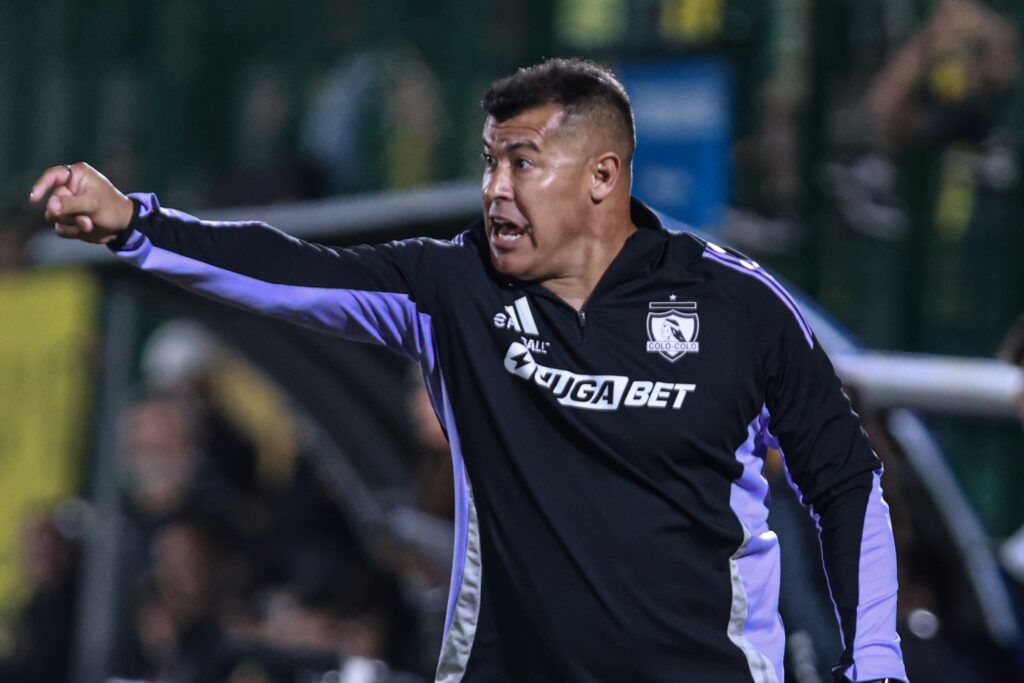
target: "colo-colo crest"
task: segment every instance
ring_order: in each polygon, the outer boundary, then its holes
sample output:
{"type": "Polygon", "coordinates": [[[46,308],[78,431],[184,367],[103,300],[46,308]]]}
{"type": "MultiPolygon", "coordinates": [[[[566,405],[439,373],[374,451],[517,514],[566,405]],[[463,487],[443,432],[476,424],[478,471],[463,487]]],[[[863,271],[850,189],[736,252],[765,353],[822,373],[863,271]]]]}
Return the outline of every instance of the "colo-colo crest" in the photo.
{"type": "Polygon", "coordinates": [[[648,353],[658,353],[671,362],[675,362],[687,353],[695,353],[699,351],[699,344],[697,340],[699,329],[699,320],[696,310],[697,302],[653,302],[649,304],[650,311],[647,318],[647,329],[649,340],[646,347],[648,353]]]}

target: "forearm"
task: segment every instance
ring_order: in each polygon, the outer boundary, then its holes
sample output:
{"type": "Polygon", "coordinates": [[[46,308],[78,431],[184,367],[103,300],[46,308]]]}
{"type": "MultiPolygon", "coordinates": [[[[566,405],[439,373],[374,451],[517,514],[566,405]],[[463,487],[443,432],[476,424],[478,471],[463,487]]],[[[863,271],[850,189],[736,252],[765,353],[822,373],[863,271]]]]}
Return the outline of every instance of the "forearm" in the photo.
{"type": "Polygon", "coordinates": [[[876,78],[868,94],[868,100],[871,112],[887,144],[891,145],[908,104],[911,95],[928,67],[928,37],[924,34],[918,34],[911,38],[899,53],[876,78]]]}

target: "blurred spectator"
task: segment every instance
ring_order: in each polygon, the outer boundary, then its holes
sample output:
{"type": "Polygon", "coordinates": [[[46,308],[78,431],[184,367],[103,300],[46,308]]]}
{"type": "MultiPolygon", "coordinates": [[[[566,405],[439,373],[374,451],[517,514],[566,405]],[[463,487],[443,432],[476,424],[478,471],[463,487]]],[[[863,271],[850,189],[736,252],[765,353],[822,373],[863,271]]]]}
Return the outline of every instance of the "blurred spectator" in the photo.
{"type": "MultiPolygon", "coordinates": [[[[1018,30],[1014,23],[976,0],[939,0],[927,22],[912,35],[870,83],[867,100],[876,130],[875,147],[891,158],[898,158],[905,149],[920,143],[944,154],[932,161],[938,186],[928,217],[939,243],[960,244],[975,218],[975,197],[987,189],[996,193],[1009,191],[1019,180],[1020,171],[1014,148],[1016,142],[1005,121],[1019,80],[1020,59],[1018,30]]],[[[878,206],[868,220],[852,221],[858,225],[894,225],[882,232],[902,238],[907,223],[898,221],[895,214],[881,211],[887,206],[902,212],[901,204],[891,196],[898,176],[887,159],[869,154],[870,165],[862,169],[868,172],[849,185],[872,188],[878,206]]],[[[983,232],[1000,229],[1000,223],[974,225],[983,232]]],[[[956,280],[959,274],[945,272],[942,278],[956,280]]],[[[955,269],[957,263],[950,263],[945,270],[955,269]]]]}
{"type": "MultiPolygon", "coordinates": [[[[885,61],[886,43],[900,33],[882,4],[865,3],[850,12],[862,25],[873,21],[886,26],[872,31],[850,31],[856,56],[847,81],[834,84],[837,102],[830,114],[836,160],[826,166],[826,187],[846,225],[877,240],[896,242],[907,238],[917,213],[949,241],[960,236],[968,228],[975,182],[1002,191],[1013,185],[1017,171],[1008,136],[1002,128],[1018,80],[1019,40],[1015,24],[976,0],[938,0],[926,22],[885,61]],[[944,158],[930,159],[939,187],[932,206],[915,206],[896,162],[918,145],[934,154],[956,144],[957,148],[944,158]]],[[[920,184],[933,175],[931,171],[917,179],[920,184]]]]}
{"type": "Polygon", "coordinates": [[[125,418],[121,457],[125,480],[125,507],[128,520],[147,539],[160,527],[185,515],[202,515],[221,524],[227,529],[238,529],[234,489],[222,479],[204,474],[203,461],[205,456],[199,434],[199,425],[196,413],[184,399],[172,396],[159,396],[142,400],[133,407],[125,418]]]}
{"type": "Polygon", "coordinates": [[[77,594],[79,545],[61,533],[52,514],[42,514],[30,520],[22,531],[21,546],[24,576],[29,592],[28,600],[17,616],[13,628],[14,643],[12,651],[0,663],[0,680],[21,683],[58,683],[70,680],[71,649],[77,594]]]}
{"type": "Polygon", "coordinates": [[[289,485],[267,497],[271,523],[256,550],[261,566],[258,572],[258,578],[262,584],[289,582],[298,583],[306,599],[314,601],[327,601],[334,595],[341,567],[352,558],[363,554],[355,533],[330,494],[325,482],[308,458],[300,458],[289,485]]]}
{"type": "Polygon", "coordinates": [[[1019,6],[997,0],[937,0],[927,3],[867,1],[824,4],[815,52],[822,60],[821,69],[813,71],[808,108],[820,131],[803,136],[811,162],[805,173],[803,219],[813,221],[817,231],[808,247],[819,264],[805,268],[824,303],[872,346],[942,353],[984,353],[1020,304],[1021,286],[1012,254],[1020,252],[1018,222],[1021,175],[1020,43],[1019,6]],[[861,306],[864,298],[879,302],[868,311],[861,306]],[[827,267],[818,257],[830,255],[827,267]]]}
{"type": "Polygon", "coordinates": [[[897,149],[907,140],[925,137],[938,141],[963,140],[976,143],[983,140],[1004,115],[1017,81],[1019,64],[1017,31],[1012,23],[975,0],[939,0],[929,21],[904,46],[877,77],[869,94],[871,108],[878,124],[886,149],[897,149]]]}
{"type": "Polygon", "coordinates": [[[349,558],[332,564],[332,581],[331,585],[308,585],[303,577],[293,578],[266,587],[260,594],[250,619],[231,621],[227,627],[230,637],[232,658],[244,668],[256,669],[295,681],[295,671],[336,669],[339,662],[352,658],[363,658],[383,661],[405,668],[410,665],[407,633],[413,621],[405,608],[395,580],[359,559],[349,558]]]}
{"type": "Polygon", "coordinates": [[[417,186],[437,178],[438,134],[442,124],[440,86],[431,69],[410,44],[385,49],[359,51],[347,57],[327,73],[312,100],[302,127],[301,144],[307,155],[317,160],[327,174],[330,192],[347,193],[417,186]]]}
{"type": "Polygon", "coordinates": [[[234,126],[233,167],[223,182],[218,184],[216,196],[211,198],[218,205],[252,205],[320,198],[325,192],[324,180],[311,163],[299,155],[291,144],[289,126],[294,117],[288,97],[286,82],[278,67],[272,63],[258,62],[247,68],[242,81],[236,122],[234,126]]]}
{"type": "Polygon", "coordinates": [[[117,675],[158,677],[167,681],[226,680],[234,668],[247,675],[285,676],[304,667],[333,667],[342,655],[379,658],[406,669],[419,666],[417,619],[407,608],[397,583],[374,568],[312,457],[299,457],[290,479],[277,487],[253,487],[243,508],[261,519],[239,519],[238,489],[203,464],[211,447],[203,436],[194,383],[181,378],[202,376],[204,337],[182,335],[178,329],[175,343],[145,355],[150,385],[168,392],[138,401],[124,419],[122,458],[126,474],[121,572],[123,591],[121,629],[111,667],[117,675]]]}
{"type": "Polygon", "coordinates": [[[172,683],[213,683],[224,680],[233,663],[222,631],[219,612],[223,574],[217,546],[206,527],[193,520],[185,520],[167,525],[156,534],[152,542],[153,564],[148,583],[140,587],[133,604],[128,655],[116,665],[114,673],[172,683]]]}
{"type": "Polygon", "coordinates": [[[311,592],[300,581],[281,584],[266,592],[261,618],[257,627],[250,635],[263,644],[281,649],[335,652],[339,656],[355,656],[392,661],[390,649],[391,635],[400,612],[397,588],[393,581],[363,562],[353,560],[335,565],[330,596],[318,591],[311,592]]]}
{"type": "Polygon", "coordinates": [[[198,446],[204,455],[200,464],[203,477],[213,477],[241,494],[253,493],[257,485],[257,455],[252,442],[237,430],[219,408],[213,396],[213,371],[223,361],[225,354],[211,334],[200,325],[189,320],[177,319],[164,324],[150,336],[143,351],[142,360],[142,373],[149,392],[177,397],[189,404],[189,410],[193,413],[195,437],[202,441],[198,446]]]}
{"type": "MultiPolygon", "coordinates": [[[[181,398],[159,397],[144,400],[133,406],[124,421],[121,454],[125,482],[124,515],[121,531],[120,583],[123,587],[121,628],[114,647],[113,668],[118,674],[137,675],[144,662],[154,666],[161,665],[156,654],[167,641],[159,635],[165,631],[163,600],[173,588],[195,593],[200,590],[186,582],[174,583],[173,579],[183,575],[172,562],[172,549],[184,553],[183,561],[197,567],[196,572],[208,571],[208,560],[198,532],[173,531],[173,525],[192,519],[201,519],[235,537],[239,536],[231,516],[232,492],[211,480],[200,479],[202,454],[197,437],[195,415],[181,398]],[[148,597],[146,586],[155,581],[160,592],[148,597]]],[[[195,580],[201,583],[207,580],[198,574],[195,580]]]]}

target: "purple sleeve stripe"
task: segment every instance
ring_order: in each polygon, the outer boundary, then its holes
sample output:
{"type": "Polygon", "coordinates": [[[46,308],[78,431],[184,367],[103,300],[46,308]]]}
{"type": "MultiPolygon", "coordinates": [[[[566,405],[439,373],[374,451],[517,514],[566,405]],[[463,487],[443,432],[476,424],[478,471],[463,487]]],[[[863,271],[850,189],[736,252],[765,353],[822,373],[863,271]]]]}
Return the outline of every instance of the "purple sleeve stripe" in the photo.
{"type": "Polygon", "coordinates": [[[461,444],[443,375],[437,360],[431,317],[422,313],[418,315],[421,341],[419,362],[428,396],[435,413],[443,426],[449,442],[453,467],[454,487],[454,549],[451,576],[445,621],[443,642],[447,640],[456,612],[457,601],[461,592],[466,564],[469,535],[469,509],[470,503],[469,484],[461,451],[461,444]]]}
{"type": "Polygon", "coordinates": [[[755,277],[771,289],[780,300],[784,303],[794,316],[797,321],[806,340],[810,347],[814,346],[812,330],[803,317],[797,305],[781,285],[770,275],[753,262],[742,259],[726,254],[718,253],[709,247],[703,252],[702,256],[743,274],[755,277]]]}
{"type": "MultiPolygon", "coordinates": [[[[431,338],[430,351],[421,362],[428,391],[438,416],[445,426],[451,450],[454,476],[455,512],[455,547],[453,555],[452,574],[445,619],[444,634],[435,678],[439,681],[458,681],[463,679],[472,650],[478,625],[483,576],[478,517],[473,500],[472,488],[462,455],[461,443],[443,376],[437,363],[428,361],[436,358],[431,338]]],[[[430,336],[429,325],[426,336],[430,336]]]]}
{"type": "Polygon", "coordinates": [[[152,272],[194,291],[249,310],[278,317],[315,329],[358,341],[379,343],[415,359],[419,359],[425,348],[424,329],[415,305],[408,295],[403,294],[272,284],[210,265],[154,246],[145,235],[136,232],[116,255],[147,271],[152,272]]]}
{"type": "Polygon", "coordinates": [[[896,630],[897,590],[897,563],[888,505],[884,500],[881,487],[882,467],[874,472],[871,491],[866,510],[860,551],[857,619],[853,652],[853,664],[844,674],[852,681],[890,677],[906,681],[907,677],[903,663],[899,637],[896,630]]]}
{"type": "MultiPolygon", "coordinates": [[[[771,417],[766,407],[761,412],[761,426],[764,442],[771,444],[779,451],[783,466],[783,471],[789,486],[796,496],[801,505],[808,509],[818,534],[820,557],[824,563],[824,551],[821,545],[821,536],[822,529],[820,517],[816,511],[805,503],[803,494],[799,486],[793,479],[788,465],[786,461],[785,451],[781,448],[778,439],[770,430],[771,417]]],[[[845,632],[841,626],[842,622],[830,578],[825,571],[825,579],[829,597],[832,604],[842,647],[845,649],[847,645],[845,632]]]]}
{"type": "Polygon", "coordinates": [[[444,424],[450,447],[454,474],[455,542],[451,577],[444,629],[444,639],[447,639],[456,610],[456,604],[462,585],[466,560],[469,529],[469,488],[459,439],[450,408],[447,392],[439,372],[436,372],[436,381],[427,380],[427,388],[439,419],[444,424]]]}
{"type": "Polygon", "coordinates": [[[428,396],[435,413],[443,426],[449,442],[453,467],[454,509],[454,549],[448,600],[446,610],[443,643],[447,641],[456,615],[458,600],[463,589],[463,580],[465,575],[470,532],[470,496],[469,483],[462,454],[461,443],[444,378],[438,363],[431,319],[428,314],[420,314],[420,325],[422,344],[419,362],[428,396]]]}
{"type": "Polygon", "coordinates": [[[809,334],[811,329],[804,318],[796,302],[769,272],[765,270],[752,260],[740,258],[728,253],[720,254],[711,249],[711,255],[718,257],[721,261],[742,267],[745,272],[753,273],[769,286],[789,307],[809,334]]]}

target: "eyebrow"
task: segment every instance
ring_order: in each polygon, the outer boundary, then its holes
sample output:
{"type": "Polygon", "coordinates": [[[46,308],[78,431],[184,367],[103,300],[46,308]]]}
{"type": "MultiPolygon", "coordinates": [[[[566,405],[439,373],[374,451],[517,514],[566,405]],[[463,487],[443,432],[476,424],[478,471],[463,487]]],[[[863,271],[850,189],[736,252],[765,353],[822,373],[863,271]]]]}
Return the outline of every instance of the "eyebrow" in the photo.
{"type": "MultiPolygon", "coordinates": [[[[514,151],[520,149],[527,149],[538,152],[540,151],[539,147],[532,141],[515,141],[504,144],[502,147],[506,151],[514,151]]],[[[491,149],[491,145],[484,139],[483,144],[486,149],[491,149]]]]}

